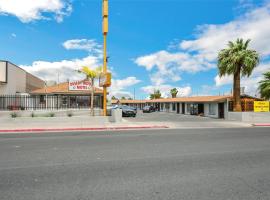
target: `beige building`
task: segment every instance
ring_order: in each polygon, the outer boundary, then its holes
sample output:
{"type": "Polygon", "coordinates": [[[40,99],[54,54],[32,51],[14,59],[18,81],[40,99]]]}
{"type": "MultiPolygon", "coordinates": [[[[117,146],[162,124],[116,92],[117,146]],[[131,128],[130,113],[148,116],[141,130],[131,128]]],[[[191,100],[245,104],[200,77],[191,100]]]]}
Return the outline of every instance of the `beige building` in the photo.
{"type": "Polygon", "coordinates": [[[23,93],[28,93],[31,91],[44,87],[44,81],[33,75],[27,72],[23,69],[12,63],[8,61],[0,61],[0,95],[13,95],[23,93]]]}

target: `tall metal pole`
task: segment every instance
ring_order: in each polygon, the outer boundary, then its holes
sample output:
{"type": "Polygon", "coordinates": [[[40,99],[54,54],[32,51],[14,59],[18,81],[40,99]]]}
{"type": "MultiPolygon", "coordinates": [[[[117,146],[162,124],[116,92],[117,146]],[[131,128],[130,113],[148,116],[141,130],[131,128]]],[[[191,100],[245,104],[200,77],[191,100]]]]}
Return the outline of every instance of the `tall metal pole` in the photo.
{"type": "MultiPolygon", "coordinates": [[[[102,6],[103,12],[102,10],[103,20],[103,35],[104,39],[103,52],[103,73],[106,74],[107,72],[107,42],[108,24],[108,0],[102,0],[102,6]]],[[[105,117],[107,114],[107,89],[105,84],[103,87],[103,113],[105,117]]]]}
{"type": "MultiPolygon", "coordinates": [[[[103,66],[103,73],[106,74],[107,72],[107,36],[108,35],[104,34],[104,51],[103,66]]],[[[105,85],[103,88],[103,111],[105,117],[107,114],[107,89],[105,85]]]]}

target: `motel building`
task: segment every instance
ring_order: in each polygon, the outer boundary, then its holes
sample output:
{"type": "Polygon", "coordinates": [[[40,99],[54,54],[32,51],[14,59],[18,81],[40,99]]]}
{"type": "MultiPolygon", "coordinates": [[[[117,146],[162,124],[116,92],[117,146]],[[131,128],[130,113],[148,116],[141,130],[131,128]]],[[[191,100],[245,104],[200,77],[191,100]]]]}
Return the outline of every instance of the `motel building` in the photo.
{"type": "MultiPolygon", "coordinates": [[[[58,84],[50,85],[46,84],[43,80],[27,72],[23,69],[16,65],[8,61],[0,61],[0,111],[19,110],[51,110],[84,109],[89,109],[91,101],[91,84],[88,80],[66,82],[58,84]]],[[[95,87],[94,96],[94,106],[95,110],[102,111],[103,103],[103,89],[95,87]]]]}
{"type": "MultiPolygon", "coordinates": [[[[145,106],[151,106],[155,107],[156,111],[165,112],[169,112],[179,114],[196,115],[209,117],[213,118],[228,119],[228,115],[230,111],[232,111],[233,107],[232,100],[232,96],[195,96],[191,97],[166,98],[159,99],[147,100],[113,100],[111,104],[121,104],[131,106],[141,110],[145,106]]],[[[261,99],[254,97],[248,95],[242,94],[241,97],[242,108],[243,112],[253,111],[253,107],[254,101],[261,101],[261,99]]]]}
{"type": "MultiPolygon", "coordinates": [[[[66,82],[43,88],[31,91],[30,93],[32,97],[37,97],[40,105],[47,106],[47,109],[86,109],[90,108],[91,98],[91,83],[86,80],[81,81],[66,82]]],[[[95,87],[94,98],[94,108],[102,110],[103,104],[103,90],[99,88],[95,87]]]]}

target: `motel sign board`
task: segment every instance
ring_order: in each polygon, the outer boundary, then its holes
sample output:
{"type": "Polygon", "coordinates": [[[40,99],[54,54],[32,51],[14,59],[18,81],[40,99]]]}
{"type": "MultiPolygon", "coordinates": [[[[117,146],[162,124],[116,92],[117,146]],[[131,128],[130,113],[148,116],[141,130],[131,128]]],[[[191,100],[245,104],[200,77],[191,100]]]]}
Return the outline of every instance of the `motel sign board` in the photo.
{"type": "Polygon", "coordinates": [[[82,81],[77,81],[69,82],[69,90],[72,91],[79,91],[90,90],[91,88],[91,82],[86,80],[82,81]]]}
{"type": "Polygon", "coordinates": [[[269,112],[269,102],[267,101],[254,101],[254,112],[269,112]]]}

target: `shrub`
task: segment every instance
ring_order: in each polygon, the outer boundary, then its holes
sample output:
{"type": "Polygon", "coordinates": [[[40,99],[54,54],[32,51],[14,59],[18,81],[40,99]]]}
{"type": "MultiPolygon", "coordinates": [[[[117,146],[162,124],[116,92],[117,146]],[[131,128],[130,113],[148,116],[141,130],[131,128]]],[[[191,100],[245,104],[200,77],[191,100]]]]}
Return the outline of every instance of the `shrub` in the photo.
{"type": "Polygon", "coordinates": [[[35,113],[33,111],[31,114],[31,117],[36,117],[35,113]]]}
{"type": "Polygon", "coordinates": [[[49,113],[49,115],[47,116],[51,117],[55,117],[55,113],[49,113]]]}
{"type": "Polygon", "coordinates": [[[68,117],[72,117],[73,115],[73,113],[72,112],[68,112],[67,115],[68,117]]]}
{"type": "Polygon", "coordinates": [[[18,115],[16,112],[13,112],[10,114],[11,118],[15,118],[19,116],[18,115]]]}

